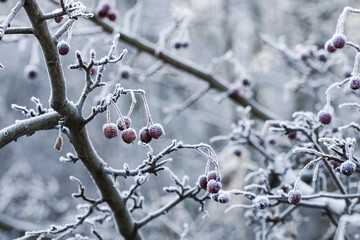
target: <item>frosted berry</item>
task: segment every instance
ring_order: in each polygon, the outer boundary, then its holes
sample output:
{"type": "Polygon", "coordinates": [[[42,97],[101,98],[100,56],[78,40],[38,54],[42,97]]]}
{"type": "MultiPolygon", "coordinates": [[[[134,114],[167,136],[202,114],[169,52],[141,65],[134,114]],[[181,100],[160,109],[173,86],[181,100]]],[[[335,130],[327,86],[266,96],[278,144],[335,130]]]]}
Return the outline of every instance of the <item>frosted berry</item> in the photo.
{"type": "Polygon", "coordinates": [[[331,122],[332,118],[332,116],[330,112],[322,110],[323,111],[320,111],[318,115],[319,121],[320,122],[323,124],[329,124],[331,122]]]}
{"type": "Polygon", "coordinates": [[[69,45],[66,41],[63,40],[61,41],[57,44],[57,48],[60,55],[64,55],[68,54],[69,50],[70,50],[70,46],[69,45]]]}
{"type": "Polygon", "coordinates": [[[214,179],[210,179],[212,180],[208,181],[207,185],[207,189],[209,193],[218,193],[220,190],[222,186],[223,185],[219,182],[214,180],[214,179]]]}
{"type": "Polygon", "coordinates": [[[333,44],[331,39],[329,40],[325,43],[325,48],[328,52],[332,53],[336,51],[337,49],[333,44]]]}
{"type": "Polygon", "coordinates": [[[218,202],[219,201],[218,198],[221,191],[217,192],[219,193],[211,194],[211,198],[215,201],[218,202]]]}
{"type": "Polygon", "coordinates": [[[235,149],[233,152],[235,156],[240,157],[241,157],[242,153],[241,149],[235,149]]]}
{"type": "Polygon", "coordinates": [[[301,192],[298,190],[291,190],[288,194],[288,202],[291,204],[298,205],[301,200],[301,196],[302,198],[301,192]]]}
{"type": "Polygon", "coordinates": [[[220,177],[217,171],[210,171],[207,176],[207,181],[213,180],[218,181],[220,181],[220,177]]]}
{"type": "Polygon", "coordinates": [[[350,87],[352,90],[356,90],[360,88],[360,78],[358,77],[353,77],[350,81],[350,87]]]}
{"type": "Polygon", "coordinates": [[[157,139],[161,137],[166,134],[165,133],[164,130],[161,124],[156,124],[158,123],[154,124],[149,128],[149,133],[152,138],[157,139]]]}
{"type": "Polygon", "coordinates": [[[127,128],[129,129],[125,129],[122,133],[122,139],[125,143],[129,144],[135,141],[136,137],[136,133],[134,129],[132,128],[127,128]]]}
{"type": "Polygon", "coordinates": [[[148,127],[142,127],[144,128],[140,129],[139,133],[140,139],[141,142],[148,143],[151,141],[152,137],[151,137],[148,129],[146,128],[148,127]]]}
{"type": "Polygon", "coordinates": [[[103,132],[106,138],[107,137],[109,139],[113,138],[117,136],[118,132],[116,124],[112,123],[107,123],[103,125],[103,132]]]}
{"type": "Polygon", "coordinates": [[[115,21],[117,17],[115,13],[109,13],[108,12],[107,17],[110,21],[115,21]]]}
{"type": "Polygon", "coordinates": [[[36,65],[27,65],[24,70],[25,77],[27,77],[29,79],[35,79],[38,75],[39,70],[38,69],[36,65]]]}
{"type": "Polygon", "coordinates": [[[356,169],[356,164],[349,160],[348,160],[344,162],[340,165],[340,172],[346,176],[349,176],[353,174],[353,173],[356,169]]]}
{"type": "Polygon", "coordinates": [[[218,197],[218,202],[222,203],[224,204],[229,202],[231,198],[230,194],[227,192],[221,192],[218,197]]]}
{"type": "Polygon", "coordinates": [[[205,175],[201,175],[198,180],[199,187],[202,189],[207,189],[207,182],[208,184],[207,177],[205,175]]]}
{"type": "Polygon", "coordinates": [[[56,23],[61,23],[61,22],[63,18],[62,16],[58,17],[55,17],[54,20],[56,23]]]}
{"type": "Polygon", "coordinates": [[[346,42],[346,36],[342,34],[334,34],[332,38],[332,45],[337,48],[343,48],[345,46],[346,42]]]}
{"type": "Polygon", "coordinates": [[[131,119],[127,117],[123,117],[124,122],[121,121],[121,119],[120,117],[117,121],[117,126],[120,131],[122,131],[126,129],[130,128],[131,124],[131,119]]]}
{"type": "Polygon", "coordinates": [[[326,62],[328,60],[328,56],[326,52],[322,49],[319,50],[317,55],[319,60],[323,62],[326,62]]]}
{"type": "Polygon", "coordinates": [[[255,204],[257,208],[261,210],[266,209],[269,205],[269,201],[268,197],[264,196],[259,196],[255,198],[254,201],[255,204]]]}
{"type": "Polygon", "coordinates": [[[296,139],[297,134],[296,131],[293,131],[288,133],[288,138],[292,140],[296,139]]]}

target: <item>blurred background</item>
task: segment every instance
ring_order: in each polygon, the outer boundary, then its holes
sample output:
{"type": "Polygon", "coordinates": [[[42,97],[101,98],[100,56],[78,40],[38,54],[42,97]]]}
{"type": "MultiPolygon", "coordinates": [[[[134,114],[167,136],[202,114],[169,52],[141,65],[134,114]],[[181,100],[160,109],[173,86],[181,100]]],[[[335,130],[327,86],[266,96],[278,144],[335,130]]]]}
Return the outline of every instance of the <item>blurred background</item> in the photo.
{"type": "MultiPolygon", "coordinates": [[[[103,4],[108,3],[116,17],[116,21],[103,20],[117,29],[161,46],[177,57],[197,66],[208,68],[227,85],[236,84],[241,95],[254,99],[284,120],[290,119],[293,112],[299,110],[318,112],[325,104],[325,90],[332,83],[344,79],[344,74],[352,68],[355,52],[349,48],[330,56],[320,50],[335,31],[337,20],[344,6],[360,7],[358,1],[336,0],[323,1],[289,0],[247,1],[237,0],[169,1],[165,0],[129,1],[82,1],[89,12],[97,13],[103,4]],[[164,42],[159,41],[161,34],[175,24],[179,23],[167,36],[164,42]],[[176,48],[177,41],[186,41],[189,46],[176,48]],[[309,52],[308,63],[301,58],[309,52]],[[242,83],[245,78],[249,80],[250,84],[242,83]]],[[[211,137],[231,133],[233,123],[239,119],[236,109],[237,105],[227,98],[219,101],[226,93],[210,90],[188,108],[172,118],[168,117],[190,97],[205,88],[207,83],[148,54],[140,52],[129,44],[119,41],[117,55],[126,47],[129,51],[121,63],[107,66],[102,80],[109,85],[95,90],[89,97],[83,115],[88,116],[97,101],[113,91],[116,83],[120,83],[124,88],[144,89],[154,122],[161,123],[167,133],[162,139],[150,142],[156,154],[176,139],[188,144],[208,143],[211,137]]],[[[55,130],[38,132],[30,137],[23,137],[0,149],[0,214],[29,223],[35,223],[41,229],[73,222],[75,216],[83,212],[75,207],[83,202],[72,198],[71,194],[77,192],[77,185],[69,180],[69,176],[76,176],[86,187],[86,195],[96,199],[99,195],[89,175],[81,163],[62,163],[58,158],[74,151],[66,138],[61,153],[53,147],[59,131],[55,130]]],[[[40,47],[34,37],[29,35],[6,35],[0,46],[0,61],[5,67],[0,73],[0,129],[13,124],[15,120],[25,118],[22,114],[11,109],[11,104],[36,108],[29,98],[33,96],[39,99],[45,108],[49,107],[49,80],[40,47]],[[29,78],[29,66],[33,66],[38,76],[29,78]]],[[[149,239],[186,239],[255,239],[254,224],[247,223],[244,210],[236,209],[226,214],[222,213],[230,205],[244,200],[235,196],[227,206],[211,201],[207,203],[208,218],[198,211],[199,204],[191,200],[186,200],[167,214],[150,223],[141,231],[149,239]]],[[[89,20],[81,19],[74,24],[69,55],[61,57],[67,85],[68,99],[76,102],[84,85],[84,73],[80,70],[69,70],[68,65],[76,63],[74,52],[80,49],[86,61],[91,49],[95,49],[97,60],[106,55],[115,35],[108,34],[89,20]]],[[[127,145],[118,138],[108,140],[103,136],[102,127],[107,120],[104,112],[87,125],[90,137],[99,155],[113,168],[122,169],[125,162],[133,169],[146,158],[147,149],[136,144],[127,145]]],[[[235,156],[232,150],[241,147],[225,141],[212,144],[220,159],[220,167],[223,177],[228,179],[224,189],[242,189],[246,172],[262,167],[257,153],[241,145],[242,157],[235,156]]],[[[301,210],[308,218],[293,218],[268,239],[321,239],[330,223],[315,211],[301,210]],[[297,224],[308,231],[299,233],[297,224]]],[[[166,203],[172,196],[163,192],[162,187],[170,185],[172,181],[167,173],[163,172],[157,177],[153,176],[140,189],[145,198],[144,210],[135,211],[135,219],[155,210],[166,203]]],[[[205,171],[206,159],[193,150],[183,150],[172,154],[173,161],[168,165],[179,178],[188,175],[192,186],[205,171]]],[[[145,110],[139,95],[132,117],[132,127],[139,131],[146,123],[145,110]]],[[[345,33],[352,42],[359,42],[360,34],[357,30],[360,16],[350,14],[345,26],[345,33]]],[[[334,91],[332,98],[333,107],[342,102],[357,99],[356,95],[343,91],[334,91]]],[[[111,222],[97,227],[105,239],[119,239],[111,222]]],[[[0,19],[2,23],[15,4],[15,0],[0,3],[0,19]]],[[[348,109],[336,109],[336,116],[346,116],[346,121],[358,121],[358,116],[348,109]]],[[[117,104],[125,115],[130,108],[131,96],[120,97],[117,104]]],[[[11,26],[30,26],[25,13],[22,9],[11,26]]],[[[19,236],[19,231],[0,228],[0,239],[12,239],[19,236]]],[[[51,12],[59,7],[51,1],[41,0],[40,4],[44,12],[51,12]]],[[[127,190],[134,180],[117,178],[120,190],[127,190]]],[[[62,25],[52,20],[48,20],[49,27],[53,33],[62,25]]],[[[89,228],[85,224],[75,232],[85,236],[89,228]]],[[[117,112],[112,107],[111,118],[114,123],[118,118],[117,112]]],[[[263,120],[256,120],[255,127],[261,129],[263,120]]],[[[283,136],[275,135],[280,142],[283,136]]],[[[66,33],[61,39],[67,39],[66,33]]]]}

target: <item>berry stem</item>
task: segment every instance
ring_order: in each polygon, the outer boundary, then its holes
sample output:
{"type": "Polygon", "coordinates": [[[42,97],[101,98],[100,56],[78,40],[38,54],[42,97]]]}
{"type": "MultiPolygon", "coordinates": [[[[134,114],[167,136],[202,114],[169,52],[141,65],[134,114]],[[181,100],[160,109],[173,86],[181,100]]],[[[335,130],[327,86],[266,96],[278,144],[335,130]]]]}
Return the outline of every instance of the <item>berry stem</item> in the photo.
{"type": "Polygon", "coordinates": [[[298,184],[301,179],[301,178],[304,173],[309,167],[315,163],[320,161],[322,158],[323,157],[318,157],[320,158],[317,158],[311,161],[303,167],[304,168],[300,171],[299,175],[296,180],[294,186],[293,190],[296,190],[298,184]]]}
{"type": "Polygon", "coordinates": [[[346,82],[350,81],[350,78],[347,78],[341,82],[336,82],[330,85],[325,92],[326,97],[326,101],[325,110],[329,110],[330,106],[331,99],[330,95],[330,91],[335,87],[340,87],[346,83],[346,82]]]}
{"type": "Polygon", "coordinates": [[[358,69],[360,58],[360,52],[357,52],[355,59],[354,66],[352,72],[352,76],[356,76],[358,73],[358,69]]]}
{"type": "Polygon", "coordinates": [[[75,22],[72,22],[69,27],[67,33],[68,31],[67,42],[68,43],[70,43],[72,36],[72,31],[74,23],[75,22]]]}
{"type": "Polygon", "coordinates": [[[125,121],[119,107],[117,105],[110,97],[111,104],[112,103],[116,110],[119,116],[119,117],[121,120],[122,125],[126,124],[125,123],[125,121]]]}
{"type": "Polygon", "coordinates": [[[106,107],[106,111],[107,123],[110,123],[110,107],[109,109],[110,104],[109,103],[106,107]]]}
{"type": "Polygon", "coordinates": [[[129,109],[127,116],[129,118],[130,118],[136,103],[137,103],[136,98],[134,93],[135,92],[131,90],[130,92],[131,96],[132,102],[129,109]]]}
{"type": "Polygon", "coordinates": [[[147,124],[147,128],[149,128],[152,124],[153,126],[153,123],[150,112],[149,107],[147,101],[145,97],[145,92],[141,92],[141,94],[144,105],[146,113],[148,119],[147,124]]]}

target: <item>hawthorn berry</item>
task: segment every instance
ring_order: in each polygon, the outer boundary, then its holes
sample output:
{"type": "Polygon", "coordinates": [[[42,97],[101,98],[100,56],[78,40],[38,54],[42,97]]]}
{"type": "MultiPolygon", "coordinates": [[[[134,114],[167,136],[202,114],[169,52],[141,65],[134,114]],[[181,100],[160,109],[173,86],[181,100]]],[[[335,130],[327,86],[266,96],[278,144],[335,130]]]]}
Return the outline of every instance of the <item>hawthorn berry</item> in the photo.
{"type": "Polygon", "coordinates": [[[136,137],[136,133],[134,129],[132,128],[127,128],[129,129],[125,129],[122,133],[122,139],[125,143],[129,144],[135,141],[136,137]]]}
{"type": "Polygon", "coordinates": [[[257,208],[261,210],[266,209],[269,205],[269,201],[268,197],[264,196],[259,196],[255,198],[254,201],[255,204],[257,208]]]}
{"type": "Polygon", "coordinates": [[[243,86],[250,86],[250,80],[247,78],[243,78],[242,81],[243,86]]]}
{"type": "Polygon", "coordinates": [[[121,121],[121,119],[120,117],[117,121],[117,126],[120,131],[122,131],[126,129],[130,128],[131,124],[131,119],[127,117],[123,117],[124,122],[121,121]]]}
{"type": "Polygon", "coordinates": [[[332,116],[330,112],[322,110],[322,111],[319,112],[318,116],[319,122],[321,122],[323,124],[329,124],[331,122],[332,118],[332,116]]]}
{"type": "Polygon", "coordinates": [[[115,21],[117,17],[115,13],[112,12],[107,14],[107,18],[111,21],[115,21]]]}
{"type": "Polygon", "coordinates": [[[217,171],[210,171],[207,175],[207,181],[213,180],[218,181],[220,181],[220,177],[217,171]]]}
{"type": "Polygon", "coordinates": [[[325,48],[328,52],[332,53],[336,51],[337,49],[333,44],[331,39],[329,40],[325,43],[325,48]]]}
{"type": "Polygon", "coordinates": [[[152,138],[157,139],[161,137],[166,134],[165,133],[164,130],[161,124],[156,123],[152,125],[149,129],[149,133],[152,138]]]}
{"type": "Polygon", "coordinates": [[[220,190],[222,186],[222,184],[220,182],[213,179],[209,180],[211,181],[208,181],[207,185],[207,189],[209,193],[218,193],[220,190]]]}
{"type": "Polygon", "coordinates": [[[242,153],[241,149],[235,149],[233,152],[234,155],[238,157],[241,157],[242,153]]]}
{"type": "Polygon", "coordinates": [[[334,34],[332,38],[332,45],[337,48],[343,48],[345,46],[346,42],[346,36],[343,34],[341,34],[337,33],[339,34],[334,34]]]}
{"type": "Polygon", "coordinates": [[[56,23],[61,23],[61,22],[63,18],[62,16],[58,17],[55,17],[54,20],[56,23]]]}
{"type": "Polygon", "coordinates": [[[358,77],[353,77],[350,81],[350,87],[352,90],[356,90],[360,88],[360,78],[358,77]]]}
{"type": "Polygon", "coordinates": [[[140,141],[145,143],[149,143],[151,141],[152,137],[150,135],[149,131],[147,127],[143,127],[143,128],[139,130],[140,141]]]}
{"type": "Polygon", "coordinates": [[[70,45],[65,41],[64,40],[60,41],[57,45],[57,48],[60,55],[64,55],[68,54],[68,53],[70,49],[70,45]]]}
{"type": "Polygon", "coordinates": [[[288,202],[291,204],[298,205],[301,200],[301,196],[302,198],[301,192],[298,190],[291,190],[288,194],[288,202]]]}
{"type": "Polygon", "coordinates": [[[101,18],[102,18],[106,17],[107,13],[104,9],[100,9],[97,13],[97,16],[101,18]]]}
{"type": "Polygon", "coordinates": [[[107,137],[109,139],[116,137],[118,133],[117,125],[113,123],[107,123],[103,125],[103,132],[106,138],[107,137]]]}
{"type": "Polygon", "coordinates": [[[319,60],[323,62],[326,62],[328,60],[328,56],[326,52],[322,49],[319,50],[317,55],[319,60]]]}
{"type": "Polygon", "coordinates": [[[218,202],[220,200],[218,199],[220,192],[223,190],[221,190],[217,193],[211,194],[211,197],[214,201],[218,202]]]}
{"type": "Polygon", "coordinates": [[[35,79],[38,75],[39,70],[38,69],[36,65],[33,65],[29,64],[31,65],[27,65],[24,70],[25,77],[27,77],[29,79],[35,79]]]}
{"type": "Polygon", "coordinates": [[[349,160],[348,160],[344,162],[340,165],[340,172],[346,176],[349,176],[353,174],[353,173],[356,169],[356,164],[349,160]]]}
{"type": "Polygon", "coordinates": [[[220,193],[217,199],[219,200],[217,201],[224,204],[229,202],[231,198],[230,194],[227,192],[224,191],[220,193]]]}
{"type": "Polygon", "coordinates": [[[106,3],[106,5],[105,3],[102,7],[102,11],[103,10],[107,13],[110,9],[110,5],[106,3]]]}
{"type": "Polygon", "coordinates": [[[205,175],[201,175],[198,180],[198,184],[201,189],[207,189],[207,182],[208,184],[207,177],[205,175]]]}
{"type": "Polygon", "coordinates": [[[296,131],[292,131],[288,133],[288,138],[292,140],[296,139],[297,134],[296,131]]]}

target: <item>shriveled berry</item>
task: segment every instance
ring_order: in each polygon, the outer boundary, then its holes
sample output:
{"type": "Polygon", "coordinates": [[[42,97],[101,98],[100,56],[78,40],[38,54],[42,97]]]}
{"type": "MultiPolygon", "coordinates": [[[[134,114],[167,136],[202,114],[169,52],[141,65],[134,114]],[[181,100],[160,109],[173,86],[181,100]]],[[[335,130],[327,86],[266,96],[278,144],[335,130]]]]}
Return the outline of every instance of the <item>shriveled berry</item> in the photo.
{"type": "Polygon", "coordinates": [[[231,198],[230,194],[227,192],[224,191],[220,193],[218,197],[218,202],[222,203],[224,204],[229,202],[231,198]]]}
{"type": "Polygon", "coordinates": [[[117,17],[115,13],[112,12],[107,14],[107,18],[111,21],[115,21],[117,17]]]}
{"type": "Polygon", "coordinates": [[[288,202],[291,204],[298,205],[301,200],[301,196],[302,198],[301,192],[298,190],[291,190],[288,194],[288,202]]]}
{"type": "Polygon", "coordinates": [[[332,38],[332,43],[334,47],[339,48],[343,48],[345,46],[346,42],[346,36],[342,34],[341,34],[337,33],[339,34],[334,34],[332,38]]]}
{"type": "Polygon", "coordinates": [[[340,165],[340,172],[346,176],[349,176],[353,174],[356,169],[356,164],[349,160],[348,160],[344,162],[340,165]]]}
{"type": "Polygon", "coordinates": [[[33,65],[29,64],[31,65],[27,65],[24,70],[25,77],[27,77],[29,79],[35,79],[38,75],[39,70],[38,69],[36,65],[33,65]]]}
{"type": "Polygon", "coordinates": [[[328,52],[332,53],[336,51],[337,49],[333,44],[331,39],[329,40],[325,43],[325,48],[328,52]]]}
{"type": "Polygon", "coordinates": [[[148,129],[146,128],[148,127],[143,127],[143,128],[139,130],[140,141],[145,143],[149,143],[152,139],[152,137],[151,137],[148,129]]]}
{"type": "Polygon", "coordinates": [[[296,131],[292,131],[288,133],[288,138],[292,140],[296,139],[297,134],[296,131]]]}
{"type": "Polygon", "coordinates": [[[215,193],[219,192],[222,186],[223,185],[219,182],[213,179],[209,180],[211,181],[208,181],[207,185],[207,189],[209,193],[215,193]]]}
{"type": "Polygon", "coordinates": [[[332,116],[330,112],[322,110],[323,111],[320,111],[318,115],[319,121],[320,122],[323,124],[329,124],[331,122],[332,118],[332,116]]]}
{"type": "Polygon", "coordinates": [[[63,18],[62,16],[58,17],[55,17],[54,20],[56,23],[61,23],[61,22],[63,18]]]}
{"type": "Polygon", "coordinates": [[[161,124],[155,123],[157,124],[153,124],[149,129],[149,133],[152,138],[157,139],[163,136],[164,134],[165,136],[165,132],[161,124]]]}
{"type": "Polygon", "coordinates": [[[120,131],[124,131],[122,130],[130,128],[131,124],[131,119],[127,117],[123,117],[124,122],[121,121],[121,119],[120,117],[117,121],[117,126],[120,131]]]}
{"type": "Polygon", "coordinates": [[[242,153],[241,149],[235,149],[233,152],[235,156],[240,157],[241,157],[242,153]]]}
{"type": "Polygon", "coordinates": [[[64,55],[68,54],[68,53],[70,49],[70,45],[65,41],[64,40],[60,41],[57,45],[57,48],[60,55],[64,55]]]}
{"type": "Polygon", "coordinates": [[[350,87],[352,90],[356,90],[360,88],[360,78],[356,76],[357,77],[353,77],[350,81],[350,87]]]}
{"type": "Polygon", "coordinates": [[[136,133],[134,129],[132,128],[127,128],[129,129],[125,129],[122,133],[122,138],[125,143],[129,144],[135,141],[136,137],[136,133]]]}
{"type": "Polygon", "coordinates": [[[266,209],[269,205],[269,201],[268,197],[264,196],[259,196],[255,198],[254,201],[255,204],[257,208],[261,210],[266,209]]]}
{"type": "Polygon", "coordinates": [[[109,139],[116,137],[118,133],[118,130],[116,124],[112,123],[107,123],[103,125],[103,132],[106,138],[107,137],[109,139]]]}
{"type": "Polygon", "coordinates": [[[207,177],[205,175],[201,175],[198,180],[199,187],[202,189],[207,189],[207,182],[208,184],[207,177]]]}
{"type": "Polygon", "coordinates": [[[218,181],[220,181],[220,177],[218,172],[216,171],[210,171],[207,176],[207,181],[213,180],[218,181]]]}

